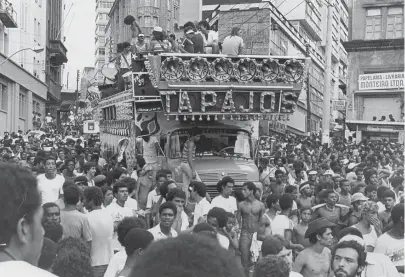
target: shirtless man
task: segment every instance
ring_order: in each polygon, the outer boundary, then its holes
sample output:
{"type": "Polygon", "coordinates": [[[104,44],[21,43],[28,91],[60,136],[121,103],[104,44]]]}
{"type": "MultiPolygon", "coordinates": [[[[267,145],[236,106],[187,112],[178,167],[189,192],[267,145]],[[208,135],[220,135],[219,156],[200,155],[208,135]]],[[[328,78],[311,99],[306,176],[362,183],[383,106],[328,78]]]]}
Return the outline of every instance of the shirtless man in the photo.
{"type": "Polygon", "coordinates": [[[278,211],[276,207],[278,202],[279,197],[276,195],[270,194],[272,195],[267,196],[266,201],[267,210],[266,211],[263,215],[260,220],[260,225],[258,233],[258,240],[264,241],[266,237],[272,234],[272,224],[271,224],[276,215],[278,211]]]}
{"type": "Polygon", "coordinates": [[[308,238],[311,246],[300,252],[293,265],[292,271],[300,273],[305,277],[328,277],[330,272],[331,252],[329,248],[333,242],[332,228],[336,225],[322,218],[312,221],[308,226],[308,228],[305,234],[305,238],[308,238]]]}
{"type": "Polygon", "coordinates": [[[309,222],[311,221],[312,211],[311,207],[303,208],[300,211],[301,221],[294,227],[293,232],[294,232],[293,241],[294,243],[299,244],[305,247],[306,248],[310,246],[311,245],[308,238],[305,238],[305,234],[308,228],[309,222]]]}
{"type": "Polygon", "coordinates": [[[336,205],[337,203],[337,193],[333,190],[325,190],[324,195],[326,204],[314,210],[313,214],[312,215],[312,220],[314,220],[318,218],[324,218],[331,222],[335,224],[338,224],[340,220],[340,222],[345,222],[350,216],[353,211],[351,207],[348,212],[344,214],[344,211],[342,207],[336,205]]]}
{"type": "Polygon", "coordinates": [[[271,182],[270,187],[270,189],[273,195],[274,194],[280,196],[284,193],[284,189],[286,185],[286,184],[284,181],[284,172],[281,170],[276,170],[275,175],[276,182],[271,182]]]}
{"type": "Polygon", "coordinates": [[[379,213],[378,217],[382,224],[383,229],[383,233],[389,230],[389,227],[392,227],[391,220],[391,211],[395,204],[395,194],[392,190],[388,190],[383,193],[383,202],[385,206],[385,210],[379,213]]]}
{"type": "Polygon", "coordinates": [[[312,190],[309,182],[308,181],[301,184],[300,183],[299,189],[300,195],[296,201],[297,203],[298,209],[310,208],[314,206],[315,202],[315,198],[312,195],[312,190]]]}
{"type": "Polygon", "coordinates": [[[149,192],[151,191],[153,186],[153,181],[154,171],[151,166],[145,165],[137,181],[136,191],[135,192],[135,196],[138,202],[138,209],[145,210],[146,208],[147,201],[149,192]]]}
{"type": "Polygon", "coordinates": [[[245,200],[238,204],[237,218],[240,226],[242,226],[241,231],[239,245],[239,249],[241,253],[242,264],[244,267],[246,276],[248,276],[249,268],[250,247],[252,242],[253,234],[259,230],[260,220],[265,212],[265,208],[264,204],[255,198],[256,191],[256,187],[254,183],[250,182],[247,182],[243,184],[242,192],[246,200],[245,200]]]}

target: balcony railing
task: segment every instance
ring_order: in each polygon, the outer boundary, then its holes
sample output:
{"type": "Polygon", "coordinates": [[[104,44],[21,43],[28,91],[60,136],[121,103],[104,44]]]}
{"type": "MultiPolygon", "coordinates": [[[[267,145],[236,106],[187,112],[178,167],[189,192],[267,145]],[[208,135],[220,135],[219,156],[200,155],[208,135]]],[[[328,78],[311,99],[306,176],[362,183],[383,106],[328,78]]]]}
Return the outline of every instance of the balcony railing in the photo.
{"type": "Polygon", "coordinates": [[[339,57],[340,61],[344,63],[346,65],[348,65],[348,61],[347,52],[346,52],[341,49],[339,49],[339,57]]]}
{"type": "Polygon", "coordinates": [[[64,46],[62,41],[58,40],[50,40],[49,51],[51,59],[51,63],[54,65],[62,65],[62,64],[67,62],[68,60],[66,55],[67,51],[66,47],[64,46]]]}
{"type": "Polygon", "coordinates": [[[17,28],[18,26],[16,21],[17,15],[11,3],[6,0],[0,0],[0,21],[8,28],[17,28]]]}

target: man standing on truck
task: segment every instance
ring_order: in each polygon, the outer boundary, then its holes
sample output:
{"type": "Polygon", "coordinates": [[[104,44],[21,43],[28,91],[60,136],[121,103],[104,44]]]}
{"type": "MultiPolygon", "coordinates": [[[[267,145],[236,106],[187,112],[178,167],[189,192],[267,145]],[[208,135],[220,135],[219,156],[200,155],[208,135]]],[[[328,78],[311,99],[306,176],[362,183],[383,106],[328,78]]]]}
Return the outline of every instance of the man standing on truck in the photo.
{"type": "Polygon", "coordinates": [[[142,153],[146,164],[144,165],[148,168],[151,168],[153,171],[152,180],[154,181],[156,177],[156,172],[161,169],[159,164],[158,161],[158,154],[160,150],[160,147],[156,137],[152,136],[150,136],[147,130],[142,130],[141,132],[142,144],[142,153]]]}
{"type": "Polygon", "coordinates": [[[184,147],[182,153],[182,160],[180,165],[178,169],[180,174],[182,174],[182,190],[187,192],[189,186],[192,180],[201,181],[197,174],[194,163],[196,151],[196,142],[199,141],[202,133],[202,130],[196,127],[195,127],[190,130],[190,138],[185,142],[184,147]]]}
{"type": "Polygon", "coordinates": [[[241,231],[239,245],[240,250],[241,254],[242,264],[245,270],[245,275],[248,276],[249,268],[250,254],[250,250],[254,233],[258,232],[260,225],[260,220],[262,216],[265,212],[265,207],[263,203],[256,199],[255,195],[257,189],[254,183],[250,182],[245,182],[242,188],[242,192],[245,200],[238,204],[237,218],[239,223],[241,227],[241,231]]]}

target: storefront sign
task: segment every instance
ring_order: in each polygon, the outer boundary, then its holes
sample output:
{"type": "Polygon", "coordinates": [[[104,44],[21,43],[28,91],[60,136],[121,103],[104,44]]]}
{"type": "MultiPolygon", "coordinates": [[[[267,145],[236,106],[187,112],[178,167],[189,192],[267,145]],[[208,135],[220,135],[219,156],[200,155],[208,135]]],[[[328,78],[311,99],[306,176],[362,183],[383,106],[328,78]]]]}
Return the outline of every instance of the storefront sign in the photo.
{"type": "Polygon", "coordinates": [[[269,130],[272,131],[282,134],[285,134],[287,129],[287,128],[286,124],[276,121],[269,121],[269,130]]]}
{"type": "Polygon", "coordinates": [[[404,129],[404,126],[400,126],[384,125],[367,125],[366,129],[367,131],[380,132],[392,132],[399,131],[404,129]]]}
{"type": "Polygon", "coordinates": [[[333,105],[333,110],[340,111],[345,111],[346,109],[346,101],[344,100],[334,100],[332,101],[333,105]]]}
{"type": "Polygon", "coordinates": [[[296,106],[295,102],[297,96],[296,92],[271,91],[267,92],[241,91],[189,91],[182,90],[178,91],[161,91],[163,105],[167,114],[190,114],[194,113],[205,114],[255,114],[278,113],[292,113],[296,106]]]}
{"type": "Polygon", "coordinates": [[[383,73],[369,74],[365,74],[359,75],[359,90],[385,89],[393,89],[404,88],[404,72],[393,72],[389,73],[383,73]]]}

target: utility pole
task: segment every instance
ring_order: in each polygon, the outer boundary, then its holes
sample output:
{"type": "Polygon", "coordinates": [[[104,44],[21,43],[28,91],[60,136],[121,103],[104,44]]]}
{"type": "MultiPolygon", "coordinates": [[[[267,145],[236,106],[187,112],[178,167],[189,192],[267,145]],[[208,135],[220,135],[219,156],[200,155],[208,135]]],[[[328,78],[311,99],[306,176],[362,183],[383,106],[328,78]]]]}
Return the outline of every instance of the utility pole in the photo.
{"type": "Polygon", "coordinates": [[[79,100],[78,102],[79,98],[78,100],[79,96],[79,84],[80,70],[77,70],[76,86],[76,99],[75,103],[76,107],[75,111],[76,115],[78,111],[78,106],[79,100]]]}
{"type": "MultiPolygon", "coordinates": [[[[308,69],[307,80],[306,78],[307,98],[306,102],[307,106],[307,130],[306,130],[309,134],[311,131],[311,99],[310,84],[310,80],[309,71],[308,69]]],[[[306,49],[306,57],[309,58],[310,56],[310,46],[307,42],[306,49]]]]}
{"type": "Polygon", "coordinates": [[[326,68],[324,78],[324,85],[325,89],[323,95],[323,108],[322,129],[323,133],[322,134],[322,144],[329,144],[330,114],[330,110],[331,86],[331,78],[332,72],[331,68],[332,62],[331,53],[332,55],[332,29],[334,1],[330,0],[328,5],[327,22],[327,27],[326,50],[325,48],[326,56],[326,68]]]}

